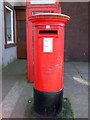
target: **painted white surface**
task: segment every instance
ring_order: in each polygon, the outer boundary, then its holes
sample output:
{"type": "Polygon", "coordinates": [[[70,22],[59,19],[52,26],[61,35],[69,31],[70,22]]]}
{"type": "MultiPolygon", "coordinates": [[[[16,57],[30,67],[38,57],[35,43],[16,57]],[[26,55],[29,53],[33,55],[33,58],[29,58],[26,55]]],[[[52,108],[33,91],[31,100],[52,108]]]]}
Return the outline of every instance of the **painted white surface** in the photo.
{"type": "Polygon", "coordinates": [[[16,59],[17,54],[16,53],[16,47],[9,47],[11,48],[4,49],[3,52],[3,61],[2,61],[4,66],[5,66],[9,63],[13,61],[15,59],[16,59]]]}
{"type": "Polygon", "coordinates": [[[26,6],[26,0],[14,0],[14,6],[26,6]]]}
{"type": "Polygon", "coordinates": [[[3,2],[0,1],[0,68],[2,64],[2,43],[3,33],[2,28],[3,30],[3,2]]]}
{"type": "Polygon", "coordinates": [[[43,41],[43,52],[48,52],[46,53],[50,52],[53,52],[53,38],[44,38],[43,41]]]}
{"type": "Polygon", "coordinates": [[[31,4],[54,4],[55,2],[55,0],[30,0],[31,4]]]}
{"type": "Polygon", "coordinates": [[[3,9],[3,4],[2,0],[0,0],[0,11],[4,10],[3,9]]]}
{"type": "MultiPolygon", "coordinates": [[[[2,44],[0,41],[0,57],[2,59],[2,63],[0,63],[1,64],[4,66],[5,66],[12,61],[17,58],[16,49],[16,47],[12,47],[5,49],[5,37],[4,32],[5,34],[4,27],[4,9],[3,2],[1,2],[0,5],[0,19],[1,17],[0,22],[0,34],[1,32],[0,37],[1,41],[0,39],[1,42],[2,40],[2,44]],[[2,50],[1,48],[2,46],[2,50]],[[1,8],[2,8],[2,9],[1,10],[1,8]],[[1,51],[2,51],[2,52],[1,53],[1,51]],[[1,56],[1,54],[2,54],[2,55],[1,56]]],[[[12,2],[12,4],[13,4],[13,3],[12,2]]]]}
{"type": "MultiPolygon", "coordinates": [[[[2,94],[2,36],[3,38],[2,33],[2,25],[3,17],[2,19],[3,11],[3,6],[2,8],[3,5],[1,1],[0,2],[0,104],[2,101],[2,96],[1,98],[2,94]]],[[[0,119],[2,119],[2,103],[0,106],[0,119]]]]}
{"type": "Polygon", "coordinates": [[[26,6],[26,2],[14,2],[14,5],[17,6],[26,6]]]}
{"type": "Polygon", "coordinates": [[[10,3],[13,7],[14,5],[14,1],[16,0],[6,0],[6,2],[10,3]]]}

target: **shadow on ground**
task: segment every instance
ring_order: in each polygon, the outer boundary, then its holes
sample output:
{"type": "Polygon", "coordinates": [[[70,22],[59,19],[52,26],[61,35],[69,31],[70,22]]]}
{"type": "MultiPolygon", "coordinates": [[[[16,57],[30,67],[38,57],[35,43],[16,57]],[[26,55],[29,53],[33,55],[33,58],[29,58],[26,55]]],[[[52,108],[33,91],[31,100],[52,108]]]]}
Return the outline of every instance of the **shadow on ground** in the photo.
{"type": "Polygon", "coordinates": [[[43,118],[47,119],[46,118],[51,120],[55,120],[59,119],[57,120],[61,119],[59,120],[64,119],[65,120],[65,118],[71,118],[71,120],[75,119],[74,118],[74,114],[72,110],[70,100],[68,98],[64,98],[63,103],[63,107],[61,113],[60,113],[56,116],[50,117],[52,116],[46,117],[48,116],[42,116],[36,113],[35,112],[33,106],[33,100],[34,99],[30,98],[28,103],[27,104],[25,111],[24,117],[25,116],[27,118],[35,118],[33,119],[37,118],[35,119],[39,118],[37,119],[40,120],[43,118]]]}

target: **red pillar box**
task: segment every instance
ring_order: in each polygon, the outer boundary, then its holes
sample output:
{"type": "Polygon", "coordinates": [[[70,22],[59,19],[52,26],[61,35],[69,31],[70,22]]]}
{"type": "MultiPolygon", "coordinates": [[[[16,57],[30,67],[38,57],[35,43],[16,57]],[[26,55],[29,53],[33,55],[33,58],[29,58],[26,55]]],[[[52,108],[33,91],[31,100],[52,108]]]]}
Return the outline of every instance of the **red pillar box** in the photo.
{"type": "Polygon", "coordinates": [[[35,76],[34,81],[35,79],[34,86],[34,108],[37,113],[44,115],[54,115],[58,114],[61,110],[62,106],[63,90],[63,78],[64,60],[64,33],[65,23],[69,21],[70,17],[62,14],[49,13],[45,13],[43,14],[31,15],[33,16],[29,17],[29,21],[30,21],[33,23],[34,27],[34,37],[35,35],[34,42],[34,62],[35,72],[35,76]]]}
{"type": "Polygon", "coordinates": [[[27,1],[26,4],[27,5],[26,8],[26,26],[27,30],[26,28],[27,47],[27,60],[28,76],[28,81],[30,82],[34,82],[34,48],[33,44],[34,40],[34,34],[33,27],[32,23],[28,21],[28,17],[35,14],[40,13],[61,13],[61,9],[60,5],[59,0],[45,0],[47,1],[43,0],[25,0],[27,1]]]}

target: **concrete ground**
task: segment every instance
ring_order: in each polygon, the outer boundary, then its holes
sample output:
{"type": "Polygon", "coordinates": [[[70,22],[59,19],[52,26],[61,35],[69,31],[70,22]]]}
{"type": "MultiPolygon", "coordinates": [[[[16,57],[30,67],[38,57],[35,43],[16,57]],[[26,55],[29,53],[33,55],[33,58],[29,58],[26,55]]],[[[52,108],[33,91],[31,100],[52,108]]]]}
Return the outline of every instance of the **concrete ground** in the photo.
{"type": "MultiPolygon", "coordinates": [[[[29,83],[27,82],[26,71],[26,61],[24,60],[17,60],[10,64],[6,67],[3,69],[2,84],[2,114],[3,118],[27,118],[27,116],[25,116],[26,108],[29,98],[33,98],[33,83],[29,83]]],[[[88,63],[84,62],[66,62],[65,64],[64,81],[64,97],[66,97],[70,99],[73,111],[74,111],[74,117],[77,118],[88,118],[88,63]]],[[[90,82],[89,80],[89,84],[90,86],[90,82]]]]}

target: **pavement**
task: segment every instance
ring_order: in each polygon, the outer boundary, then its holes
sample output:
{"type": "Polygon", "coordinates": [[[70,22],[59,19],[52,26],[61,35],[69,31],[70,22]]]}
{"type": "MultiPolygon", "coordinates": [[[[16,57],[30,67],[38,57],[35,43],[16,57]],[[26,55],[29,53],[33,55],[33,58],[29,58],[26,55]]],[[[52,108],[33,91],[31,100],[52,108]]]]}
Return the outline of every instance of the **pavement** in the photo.
{"type": "MultiPolygon", "coordinates": [[[[30,98],[33,98],[33,83],[31,83],[27,82],[27,75],[26,64],[26,60],[16,60],[3,69],[2,76],[2,117],[5,118],[25,118],[29,117],[25,115],[25,114],[27,110],[27,105],[30,98]]],[[[64,98],[69,98],[69,99],[71,103],[72,109],[74,113],[74,118],[88,118],[88,86],[90,86],[90,81],[88,81],[88,63],[86,62],[65,62],[64,77],[64,98]]]]}

